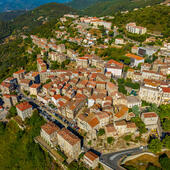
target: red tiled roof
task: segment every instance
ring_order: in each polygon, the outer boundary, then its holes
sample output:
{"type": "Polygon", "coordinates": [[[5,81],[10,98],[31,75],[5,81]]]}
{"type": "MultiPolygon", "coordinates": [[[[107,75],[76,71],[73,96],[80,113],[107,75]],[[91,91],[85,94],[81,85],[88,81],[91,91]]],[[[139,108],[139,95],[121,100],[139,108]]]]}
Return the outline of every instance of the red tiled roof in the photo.
{"type": "Polygon", "coordinates": [[[126,125],[126,121],[124,120],[120,120],[122,121],[115,121],[115,125],[118,126],[122,126],[126,125]]]}
{"type": "Polygon", "coordinates": [[[49,122],[41,126],[41,130],[42,128],[46,133],[50,135],[51,134],[55,132],[60,130],[60,128],[58,126],[51,122],[49,122]]]}
{"type": "Polygon", "coordinates": [[[162,87],[163,92],[166,93],[170,93],[170,88],[166,87],[162,87]]]}
{"type": "Polygon", "coordinates": [[[88,60],[88,59],[84,57],[80,57],[77,59],[82,60],[88,60]]]}
{"type": "Polygon", "coordinates": [[[11,96],[12,95],[6,94],[4,94],[3,97],[10,98],[11,96]]]}
{"type": "Polygon", "coordinates": [[[10,81],[16,78],[11,77],[8,77],[6,80],[6,81],[10,81]]]}
{"type": "Polygon", "coordinates": [[[80,139],[70,131],[68,129],[64,128],[58,132],[58,136],[59,135],[66,141],[71,145],[74,145],[78,143],[79,141],[80,143],[80,139]]]}
{"type": "Polygon", "coordinates": [[[10,86],[10,83],[2,82],[1,85],[5,87],[10,88],[11,84],[10,86]]]}
{"type": "Polygon", "coordinates": [[[48,89],[52,87],[52,83],[47,83],[49,84],[46,84],[42,87],[48,89]]]}
{"type": "Polygon", "coordinates": [[[114,88],[118,87],[113,83],[109,82],[107,82],[107,83],[107,87],[114,90],[114,88]]]}
{"type": "Polygon", "coordinates": [[[29,84],[31,81],[32,80],[26,79],[22,79],[21,78],[20,83],[29,84]]]}
{"type": "Polygon", "coordinates": [[[157,117],[157,114],[154,112],[148,112],[146,113],[142,113],[145,119],[146,118],[157,117]]]}
{"type": "Polygon", "coordinates": [[[109,133],[116,132],[116,130],[113,124],[110,124],[106,125],[105,129],[106,127],[106,132],[109,133]]]}
{"type": "Polygon", "coordinates": [[[25,102],[21,103],[15,106],[20,110],[23,111],[28,109],[33,107],[32,106],[32,104],[31,106],[28,102],[25,102]]]}
{"type": "Polygon", "coordinates": [[[108,118],[110,116],[105,112],[99,112],[95,114],[97,115],[96,116],[100,119],[108,118]]]}
{"type": "Polygon", "coordinates": [[[123,116],[127,113],[128,109],[126,106],[122,106],[122,107],[119,112],[114,115],[118,118],[124,117],[123,116]]]}
{"type": "Polygon", "coordinates": [[[92,127],[92,128],[98,125],[99,123],[99,121],[96,117],[94,118],[87,123],[92,127]]]}
{"type": "Polygon", "coordinates": [[[15,74],[20,74],[25,72],[25,70],[20,70],[14,73],[15,74]]]}
{"type": "Polygon", "coordinates": [[[58,94],[59,95],[55,95],[52,97],[56,100],[60,99],[61,97],[62,99],[62,96],[58,94]]]}
{"type": "Polygon", "coordinates": [[[32,75],[34,77],[38,75],[40,73],[38,72],[33,72],[32,75]]]}
{"type": "Polygon", "coordinates": [[[138,60],[143,60],[144,58],[130,53],[126,54],[127,57],[132,58],[138,60]]]}
{"type": "Polygon", "coordinates": [[[89,151],[85,153],[84,157],[86,157],[90,160],[93,161],[99,157],[99,156],[92,152],[93,151],[89,151]]]}
{"type": "Polygon", "coordinates": [[[41,86],[41,84],[33,84],[29,87],[32,88],[37,88],[41,86]]]}
{"type": "Polygon", "coordinates": [[[123,66],[123,64],[116,61],[112,59],[108,61],[108,64],[114,64],[122,68],[123,66]]]}
{"type": "Polygon", "coordinates": [[[127,122],[127,128],[136,128],[136,124],[133,122],[127,122]]]}

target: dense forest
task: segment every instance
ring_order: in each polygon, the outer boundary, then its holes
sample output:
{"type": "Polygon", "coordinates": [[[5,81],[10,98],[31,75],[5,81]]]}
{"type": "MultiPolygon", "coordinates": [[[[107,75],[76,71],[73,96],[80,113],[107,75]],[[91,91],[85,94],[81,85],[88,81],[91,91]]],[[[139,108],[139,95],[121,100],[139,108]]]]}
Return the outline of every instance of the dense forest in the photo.
{"type": "Polygon", "coordinates": [[[18,11],[13,11],[0,13],[0,20],[3,21],[9,21],[15,18],[20,15],[24,14],[26,11],[24,10],[16,10],[18,11]]]}
{"type": "Polygon", "coordinates": [[[70,2],[65,4],[75,9],[84,9],[90,6],[99,2],[103,2],[108,1],[110,0],[73,0],[70,2]]]}
{"type": "Polygon", "coordinates": [[[60,169],[57,165],[57,164],[53,162],[51,157],[45,152],[41,149],[39,145],[34,142],[34,136],[35,138],[39,134],[41,125],[45,123],[45,121],[40,117],[36,111],[34,111],[33,115],[30,119],[25,122],[28,128],[23,131],[19,129],[19,128],[16,123],[12,120],[8,123],[6,124],[0,123],[0,154],[0,167],[4,169],[21,169],[25,170],[27,169],[31,170],[40,169],[48,170],[52,168],[53,169],[60,169]]]}
{"type": "Polygon", "coordinates": [[[26,50],[26,45],[23,46],[22,44],[23,40],[21,39],[17,39],[15,40],[10,42],[2,45],[0,47],[0,80],[1,80],[6,77],[10,75],[19,68],[25,66],[27,63],[28,65],[28,60],[27,56],[24,56],[25,48],[26,50]]]}
{"type": "Polygon", "coordinates": [[[95,16],[112,15],[116,12],[120,11],[133,10],[135,8],[141,8],[149,5],[153,5],[158,4],[164,1],[165,0],[146,0],[148,1],[140,0],[107,0],[109,1],[99,2],[98,2],[92,5],[86,9],[82,11],[83,14],[95,16]]]}
{"type": "Polygon", "coordinates": [[[10,25],[6,22],[0,20],[0,40],[10,35],[11,33],[11,29],[10,25]]]}

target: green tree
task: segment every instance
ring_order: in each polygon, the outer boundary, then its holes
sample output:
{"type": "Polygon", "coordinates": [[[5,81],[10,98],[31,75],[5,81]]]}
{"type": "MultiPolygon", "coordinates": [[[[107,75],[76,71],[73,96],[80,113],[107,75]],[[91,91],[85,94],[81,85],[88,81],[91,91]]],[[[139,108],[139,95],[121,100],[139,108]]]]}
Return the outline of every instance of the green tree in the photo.
{"type": "Polygon", "coordinates": [[[140,111],[138,106],[136,105],[132,107],[132,111],[137,117],[140,116],[140,111]]]}
{"type": "Polygon", "coordinates": [[[118,91],[126,95],[127,95],[127,89],[126,91],[125,86],[121,85],[118,85],[118,91]]]}
{"type": "Polygon", "coordinates": [[[149,163],[146,169],[147,170],[160,170],[162,169],[158,167],[153,165],[152,163],[149,163]]]}
{"type": "Polygon", "coordinates": [[[147,130],[144,123],[141,119],[140,117],[134,117],[136,118],[132,118],[131,121],[135,123],[138,128],[138,129],[141,135],[142,134],[147,132],[147,130]]]}
{"type": "Polygon", "coordinates": [[[127,87],[131,87],[133,89],[139,89],[140,88],[140,84],[138,83],[133,83],[131,79],[127,79],[125,82],[125,84],[127,87]]]}
{"type": "Polygon", "coordinates": [[[164,131],[165,130],[166,131],[170,131],[170,119],[164,119],[162,123],[164,131]]]}
{"type": "Polygon", "coordinates": [[[163,146],[164,146],[169,149],[170,149],[170,136],[166,135],[164,139],[163,140],[163,146]]]}
{"type": "Polygon", "coordinates": [[[101,136],[105,134],[105,130],[101,128],[100,130],[99,128],[98,135],[99,136],[101,136]]]}
{"type": "Polygon", "coordinates": [[[170,118],[170,113],[169,115],[170,111],[170,104],[166,104],[168,105],[160,105],[159,110],[159,115],[161,119],[166,118],[170,118]]]}
{"type": "Polygon", "coordinates": [[[150,143],[148,145],[149,150],[153,152],[154,153],[160,152],[162,148],[162,144],[160,140],[156,138],[157,139],[151,139],[150,143]]]}
{"type": "Polygon", "coordinates": [[[113,143],[115,139],[113,137],[109,137],[108,136],[107,141],[108,144],[112,144],[113,143]]]}
{"type": "Polygon", "coordinates": [[[125,136],[124,137],[125,142],[126,141],[130,141],[132,136],[133,135],[127,135],[125,136]]]}
{"type": "Polygon", "coordinates": [[[90,144],[90,147],[92,143],[91,139],[88,143],[89,146],[90,144]]]}
{"type": "Polygon", "coordinates": [[[155,104],[151,104],[150,107],[147,108],[147,111],[150,112],[154,112],[158,113],[159,111],[159,110],[156,104],[154,103],[155,104]]]}
{"type": "Polygon", "coordinates": [[[112,82],[113,84],[117,84],[116,83],[111,77],[110,82],[112,82]]]}
{"type": "Polygon", "coordinates": [[[13,117],[17,115],[17,111],[15,106],[12,106],[9,111],[9,113],[7,117],[8,118],[9,118],[13,117]]]}
{"type": "Polygon", "coordinates": [[[164,154],[159,157],[159,161],[163,170],[167,170],[170,169],[170,158],[167,158],[169,157],[165,154],[164,154]]]}
{"type": "Polygon", "coordinates": [[[38,115],[37,114],[35,118],[33,114],[32,120],[33,118],[34,120],[35,121],[31,120],[27,125],[27,128],[23,131],[19,128],[17,124],[13,120],[9,121],[6,125],[0,125],[0,146],[1,144],[0,151],[0,165],[1,169],[13,169],[27,169],[31,170],[38,169],[42,169],[47,170],[52,168],[57,169],[58,167],[53,161],[52,163],[52,158],[45,152],[41,149],[39,145],[34,142],[34,136],[38,135],[39,134],[41,125],[44,124],[44,120],[38,115]],[[38,131],[35,133],[33,132],[38,131]]]}

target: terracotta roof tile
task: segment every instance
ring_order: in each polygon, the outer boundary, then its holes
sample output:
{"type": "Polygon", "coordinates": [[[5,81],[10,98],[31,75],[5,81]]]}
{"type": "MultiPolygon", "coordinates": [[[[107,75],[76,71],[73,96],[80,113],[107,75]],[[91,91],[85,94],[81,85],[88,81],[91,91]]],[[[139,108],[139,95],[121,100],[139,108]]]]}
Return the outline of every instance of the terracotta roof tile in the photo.
{"type": "Polygon", "coordinates": [[[29,87],[32,88],[38,88],[42,85],[40,84],[33,84],[29,87]]]}
{"type": "Polygon", "coordinates": [[[86,157],[90,160],[93,161],[99,157],[99,156],[92,152],[93,151],[89,151],[85,153],[84,157],[86,157]]]}
{"type": "Polygon", "coordinates": [[[118,118],[124,117],[123,116],[127,113],[128,109],[126,106],[122,106],[119,112],[114,115],[118,118]]]}
{"type": "Polygon", "coordinates": [[[88,121],[88,123],[92,128],[96,127],[99,123],[99,121],[96,117],[92,119],[93,120],[88,121]]]}
{"type": "Polygon", "coordinates": [[[15,74],[20,74],[25,72],[25,70],[20,70],[14,73],[15,74]]]}
{"type": "Polygon", "coordinates": [[[32,104],[31,106],[28,102],[23,102],[21,103],[17,105],[16,104],[16,108],[17,108],[22,111],[26,110],[30,108],[32,108],[32,104]]]}
{"type": "Polygon", "coordinates": [[[106,127],[106,132],[109,133],[116,132],[116,130],[113,124],[110,124],[106,125],[105,129],[106,127]]]}
{"type": "Polygon", "coordinates": [[[133,122],[127,122],[127,128],[136,128],[136,124],[133,122]]]}
{"type": "Polygon", "coordinates": [[[58,126],[51,122],[49,122],[41,126],[41,130],[42,128],[46,133],[50,135],[51,134],[55,132],[58,132],[60,129],[58,126]]]}
{"type": "Polygon", "coordinates": [[[132,58],[138,60],[143,60],[144,58],[130,53],[126,54],[127,57],[132,58]]]}
{"type": "Polygon", "coordinates": [[[147,113],[142,113],[144,117],[145,118],[158,117],[158,115],[154,112],[145,112],[147,113]]]}
{"type": "Polygon", "coordinates": [[[79,141],[80,143],[80,139],[70,131],[68,129],[64,128],[62,129],[58,132],[58,136],[59,135],[66,141],[71,145],[73,146],[74,145],[78,143],[79,141]]]}
{"type": "Polygon", "coordinates": [[[163,92],[166,93],[170,93],[170,88],[166,87],[162,87],[163,92]]]}

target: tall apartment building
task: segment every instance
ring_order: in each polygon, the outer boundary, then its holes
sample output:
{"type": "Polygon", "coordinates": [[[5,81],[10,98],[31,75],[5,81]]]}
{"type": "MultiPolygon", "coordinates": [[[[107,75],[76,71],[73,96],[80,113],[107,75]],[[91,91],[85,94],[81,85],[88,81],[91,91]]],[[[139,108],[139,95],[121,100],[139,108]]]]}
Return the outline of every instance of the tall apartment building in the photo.
{"type": "Polygon", "coordinates": [[[27,102],[23,102],[17,105],[16,106],[17,112],[19,116],[20,116],[23,121],[28,117],[31,117],[32,113],[32,105],[31,105],[27,102]]]}
{"type": "Polygon", "coordinates": [[[157,87],[141,86],[140,89],[139,96],[141,99],[142,100],[146,101],[150,103],[154,103],[158,105],[160,105],[161,101],[161,96],[162,96],[161,92],[157,87]]]}
{"type": "Polygon", "coordinates": [[[145,85],[140,87],[139,96],[141,99],[142,100],[146,101],[150,103],[154,103],[158,105],[163,104],[169,104],[170,102],[170,87],[162,87],[151,85],[153,86],[149,85],[145,84],[145,85]]]}
{"type": "Polygon", "coordinates": [[[68,156],[73,159],[78,159],[78,157],[81,151],[81,142],[79,138],[70,131],[68,129],[64,128],[60,130],[57,135],[58,140],[58,144],[60,147],[63,152],[64,150],[64,153],[68,156]]]}
{"type": "Polygon", "coordinates": [[[145,27],[137,26],[136,27],[136,23],[128,23],[126,26],[127,31],[132,33],[139,34],[144,34],[148,31],[147,30],[145,27]]]}
{"type": "Polygon", "coordinates": [[[41,133],[40,133],[42,138],[47,142],[50,146],[55,147],[55,146],[57,143],[57,133],[60,129],[58,126],[51,122],[49,122],[41,126],[41,133]]]}

